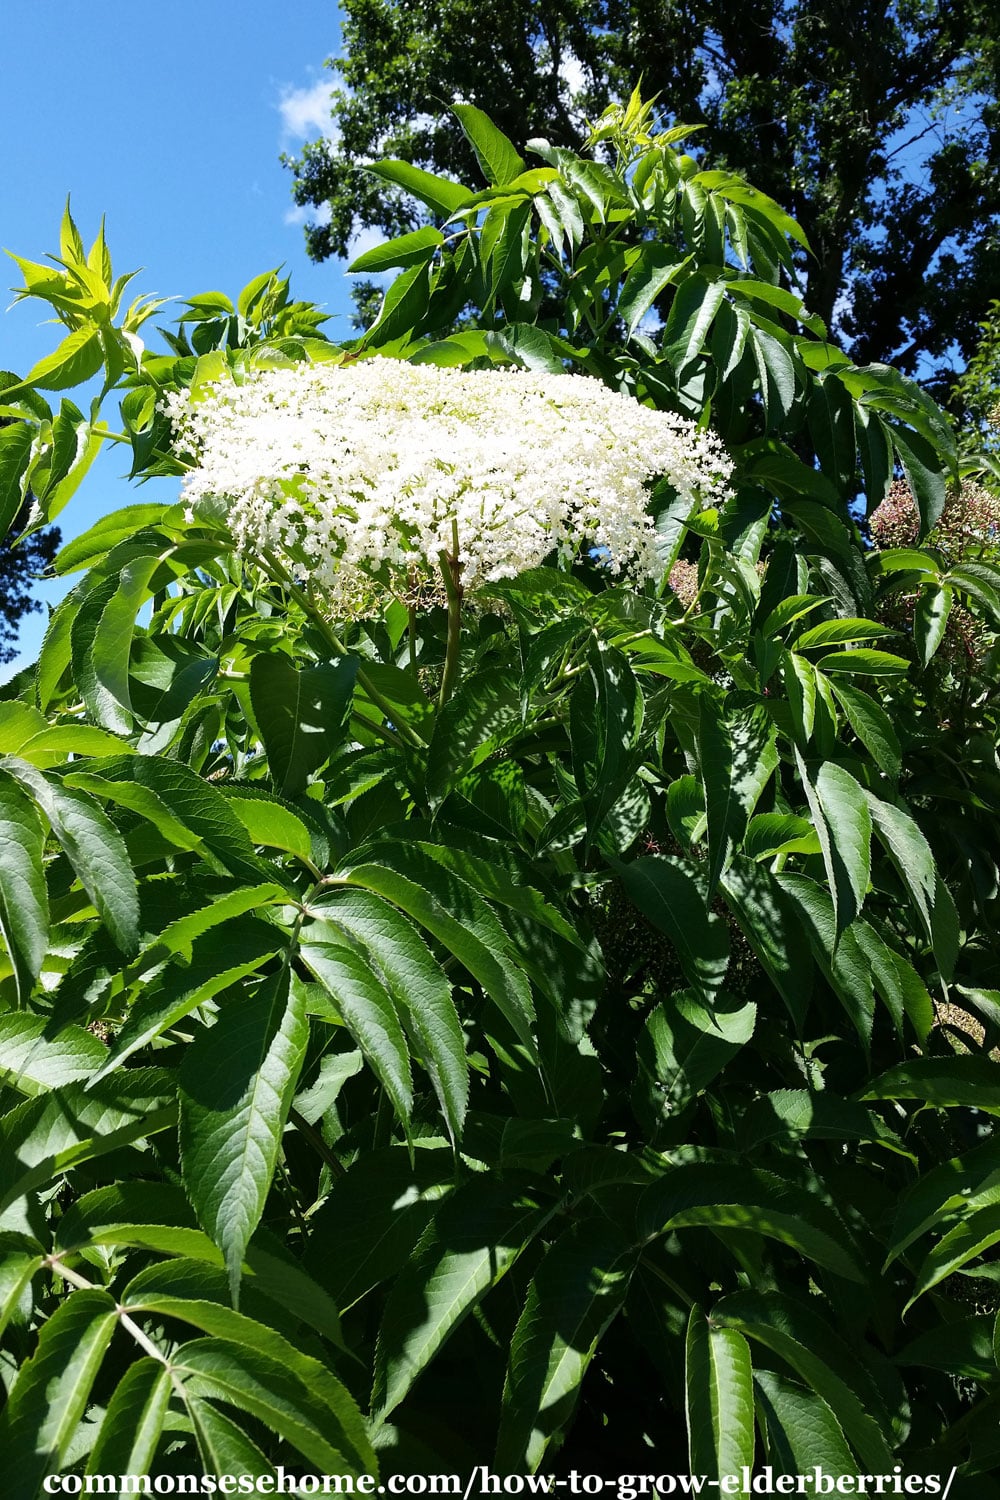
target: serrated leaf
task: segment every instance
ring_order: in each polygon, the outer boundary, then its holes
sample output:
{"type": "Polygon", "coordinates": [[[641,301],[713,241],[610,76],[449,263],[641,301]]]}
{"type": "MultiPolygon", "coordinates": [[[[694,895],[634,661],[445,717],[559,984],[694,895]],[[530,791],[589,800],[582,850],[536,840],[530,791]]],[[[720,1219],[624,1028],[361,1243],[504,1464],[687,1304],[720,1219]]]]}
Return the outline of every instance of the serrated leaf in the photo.
{"type": "Polygon", "coordinates": [[[258,1419],[322,1472],[355,1477],[365,1473],[377,1473],[377,1462],[369,1444],[358,1448],[341,1426],[340,1431],[325,1400],[274,1358],[224,1338],[205,1338],[183,1345],[172,1357],[173,1367],[191,1394],[221,1401],[258,1419]]]}
{"type": "Polygon", "coordinates": [[[483,111],[469,104],[452,104],[451,110],[458,120],[475,153],[484,174],[491,185],[504,185],[511,182],[525,170],[525,163],[509,140],[483,111]]]}
{"type": "Polygon", "coordinates": [[[488,1289],[506,1274],[543,1220],[543,1210],[512,1186],[482,1178],[459,1189],[438,1211],[392,1289],[387,1300],[376,1351],[372,1408],[381,1422],[390,1415],[447,1338],[488,1289]]]}
{"type": "Polygon", "coordinates": [[[70,333],[51,354],[44,357],[33,366],[22,383],[46,390],[59,390],[68,389],[82,384],[98,372],[103,362],[103,347],[99,331],[93,324],[86,324],[70,333]]]}
{"type": "Polygon", "coordinates": [[[84,793],[64,786],[55,778],[49,779],[25,763],[10,762],[10,770],[30,791],[46,816],[73,869],[115,943],[128,957],[135,953],[139,941],[139,903],[137,881],[121,835],[96,802],[84,793]]]}
{"type": "Polygon", "coordinates": [[[119,1321],[114,1300],[106,1291],[96,1289],[75,1291],[43,1325],[34,1355],[20,1370],[16,1386],[0,1416],[0,1446],[6,1466],[5,1488],[12,1500],[36,1500],[45,1476],[59,1471],[90,1398],[91,1390],[119,1321]]]}
{"type": "Polygon", "coordinates": [[[6,537],[14,520],[21,508],[24,495],[24,479],[30,461],[35,432],[27,422],[18,422],[0,427],[0,536],[6,537]]]}
{"type": "Polygon", "coordinates": [[[815,778],[815,792],[828,829],[829,850],[824,846],[828,877],[836,893],[835,904],[838,922],[846,927],[863,906],[870,880],[872,817],[865,791],[850,774],[834,762],[824,762],[815,778]]]}
{"type": "Polygon", "coordinates": [[[890,718],[876,701],[856,687],[838,680],[831,683],[833,694],[843,710],[854,733],[870,754],[878,768],[894,780],[899,776],[902,763],[902,753],[898,738],[890,718]]]}
{"type": "Polygon", "coordinates": [[[9,773],[0,770],[0,928],[13,966],[19,1003],[25,1005],[39,974],[47,952],[49,931],[49,902],[43,866],[44,833],[33,804],[9,773]]]}
{"type": "Polygon", "coordinates": [[[173,1388],[169,1370],[163,1361],[147,1356],[130,1365],[111,1397],[87,1465],[86,1474],[136,1475],[153,1471],[168,1405],[173,1388]]]}
{"type": "Polygon", "coordinates": [[[9,1013],[0,1017],[0,1075],[7,1084],[26,1094],[31,1095],[88,1078],[103,1061],[106,1055],[104,1044],[90,1032],[79,1026],[61,1027],[41,1016],[9,1013]]]}
{"type": "Polygon", "coordinates": [[[406,267],[416,263],[424,263],[430,260],[439,246],[444,243],[444,236],[434,227],[426,225],[415,231],[404,234],[364,252],[353,260],[347,269],[348,274],[375,273],[398,267],[406,267]]]}
{"type": "Polygon", "coordinates": [[[534,1008],[529,987],[512,954],[508,938],[496,915],[472,887],[439,865],[422,850],[402,844],[393,850],[380,848],[378,861],[368,861],[351,869],[343,878],[348,883],[373,891],[399,908],[443,943],[487,991],[533,1060],[538,1060],[533,1033],[534,1008]]]}
{"type": "Polygon", "coordinates": [[[985,1056],[968,1055],[949,1058],[915,1058],[889,1069],[874,1080],[859,1096],[863,1099],[891,1099],[916,1100],[942,1108],[971,1107],[992,1114],[1000,1114],[1000,1096],[996,1084],[996,1063],[985,1056]]]}
{"type": "Polygon", "coordinates": [[[587,1368],[606,1329],[622,1307],[637,1251],[611,1224],[597,1220],[565,1232],[549,1249],[529,1288],[523,1310],[514,1333],[505,1386],[495,1463],[500,1472],[536,1472],[550,1443],[561,1433],[572,1415],[587,1368]]]}
{"type": "Polygon", "coordinates": [[[351,704],[358,664],[356,656],[299,670],[284,652],[275,651],[255,656],[250,672],[250,693],[255,717],[262,736],[274,786],[280,796],[292,798],[303,792],[309,778],[342,746],[344,724],[351,704]]]}
{"type": "Polygon", "coordinates": [[[224,1253],[235,1303],[245,1250],[262,1213],[279,1152],[281,1138],[308,1040],[304,990],[283,965],[278,975],[261,983],[252,996],[243,996],[222,1007],[217,1023],[199,1033],[186,1050],[180,1073],[180,1151],[185,1187],[203,1225],[224,1253]]]}
{"type": "Polygon", "coordinates": [[[647,919],[673,943],[685,974],[699,1001],[709,1010],[726,974],[729,958],[729,940],[725,923],[709,909],[707,897],[693,869],[672,858],[654,855],[620,866],[618,873],[630,898],[647,919]]]}
{"type": "Polygon", "coordinates": [[[752,1362],[748,1342],[737,1330],[716,1327],[697,1304],[689,1315],[686,1343],[685,1398],[689,1448],[689,1469],[715,1478],[740,1472],[744,1465],[753,1466],[754,1448],[754,1406],[752,1362]]]}
{"type": "Polygon", "coordinates": [[[757,1370],[754,1375],[759,1408],[768,1443],[768,1453],[786,1474],[804,1474],[817,1465],[825,1474],[838,1475],[854,1473],[855,1461],[836,1416],[820,1395],[770,1370],[757,1370]]]}
{"type": "MultiPolygon", "coordinates": [[[[447,979],[422,938],[406,917],[382,899],[363,890],[344,890],[323,907],[324,917],[362,943],[385,977],[396,1004],[416,1038],[425,1065],[431,1077],[453,1142],[461,1137],[470,1092],[464,1034],[447,979]]],[[[312,926],[306,929],[307,941],[317,929],[312,926]]]]}
{"type": "Polygon", "coordinates": [[[300,946],[300,956],[329,998],[334,1018],[343,1023],[383,1085],[404,1128],[409,1131],[413,1105],[413,1096],[408,1047],[394,1003],[381,981],[359,954],[345,944],[305,941],[300,946]]]}
{"type": "Polygon", "coordinates": [[[786,1296],[741,1292],[724,1298],[713,1308],[713,1318],[721,1325],[738,1329],[751,1340],[759,1342],[783,1359],[831,1408],[845,1435],[869,1472],[888,1473],[892,1469],[892,1453],[887,1441],[888,1422],[874,1384],[850,1349],[840,1342],[833,1328],[821,1317],[786,1296]]]}
{"type": "Polygon", "coordinates": [[[469,189],[449,179],[433,175],[407,162],[395,159],[386,159],[366,165],[365,170],[397,185],[421,200],[437,214],[447,217],[457,212],[473,194],[469,189]]]}

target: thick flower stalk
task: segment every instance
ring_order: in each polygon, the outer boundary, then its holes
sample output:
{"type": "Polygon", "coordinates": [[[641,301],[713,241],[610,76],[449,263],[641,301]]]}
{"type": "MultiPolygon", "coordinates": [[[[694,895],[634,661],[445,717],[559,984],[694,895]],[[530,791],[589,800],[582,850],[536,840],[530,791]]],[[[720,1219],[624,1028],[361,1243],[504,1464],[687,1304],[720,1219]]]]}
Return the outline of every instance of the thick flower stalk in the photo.
{"type": "Polygon", "coordinates": [[[194,512],[206,501],[222,505],[239,550],[249,558],[271,558],[322,597],[331,618],[377,613],[389,593],[416,605],[443,600],[442,567],[460,578],[463,595],[542,563],[551,554],[576,558],[583,548],[597,549],[611,571],[645,578],[657,572],[654,526],[647,510],[649,482],[662,477],[692,503],[715,503],[724,497],[732,466],[716,439],[678,415],[654,411],[588,377],[503,370],[465,371],[377,358],[362,362],[271,369],[166,398],[177,450],[192,463],[182,492],[194,512]]]}

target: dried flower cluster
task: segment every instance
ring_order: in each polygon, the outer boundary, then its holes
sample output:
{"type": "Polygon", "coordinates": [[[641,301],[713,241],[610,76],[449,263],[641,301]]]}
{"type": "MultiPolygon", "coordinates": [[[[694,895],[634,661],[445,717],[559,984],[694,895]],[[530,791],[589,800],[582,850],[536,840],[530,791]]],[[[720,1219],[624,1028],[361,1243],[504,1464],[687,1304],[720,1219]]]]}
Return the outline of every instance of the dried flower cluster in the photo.
{"type": "Polygon", "coordinates": [[[466,592],[538,565],[551,553],[576,556],[584,545],[602,550],[612,571],[648,577],[655,571],[654,529],[647,511],[649,481],[661,476],[691,502],[717,503],[724,497],[732,465],[716,440],[682,417],[652,410],[588,377],[497,370],[473,372],[379,358],[343,366],[326,364],[270,370],[165,398],[178,451],[193,461],[182,491],[192,511],[204,500],[223,500],[238,548],[249,557],[271,556],[322,593],[331,614],[363,614],[377,611],[386,593],[426,599],[439,583],[442,554],[456,555],[466,592]]]}

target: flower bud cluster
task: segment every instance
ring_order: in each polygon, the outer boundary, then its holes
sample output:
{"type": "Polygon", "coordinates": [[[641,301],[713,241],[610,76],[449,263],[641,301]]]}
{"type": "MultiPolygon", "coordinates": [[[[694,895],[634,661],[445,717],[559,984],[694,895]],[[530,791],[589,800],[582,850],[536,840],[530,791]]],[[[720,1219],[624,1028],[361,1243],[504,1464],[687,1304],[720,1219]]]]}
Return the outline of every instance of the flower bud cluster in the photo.
{"type": "Polygon", "coordinates": [[[655,532],[648,510],[648,482],[661,477],[691,503],[716,504],[725,498],[732,465],[717,440],[680,416],[653,410],[587,376],[538,374],[506,369],[470,371],[375,358],[354,363],[305,365],[249,373],[240,385],[231,380],[166,397],[176,451],[193,463],[182,489],[192,513],[204,502],[221,503],[240,552],[249,557],[271,556],[321,594],[331,615],[367,615],[380,609],[387,593],[426,600],[440,583],[442,554],[456,560],[466,593],[538,565],[551,554],[575,558],[583,547],[598,549],[612,572],[650,577],[656,570],[655,532]]]}

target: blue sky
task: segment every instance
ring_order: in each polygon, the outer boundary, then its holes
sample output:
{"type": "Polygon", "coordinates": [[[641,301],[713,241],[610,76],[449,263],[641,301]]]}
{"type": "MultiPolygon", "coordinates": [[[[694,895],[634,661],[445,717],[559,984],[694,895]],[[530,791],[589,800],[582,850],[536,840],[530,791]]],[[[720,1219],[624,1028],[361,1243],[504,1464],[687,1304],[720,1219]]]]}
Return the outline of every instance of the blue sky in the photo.
{"type": "MultiPolygon", "coordinates": [[[[43,5],[4,6],[0,30],[0,69],[4,99],[4,166],[0,182],[0,246],[37,261],[58,248],[59,219],[68,192],[74,216],[88,244],[104,212],[116,273],[145,267],[129,291],[184,296],[215,289],[234,294],[257,273],[283,263],[296,295],[320,303],[337,318],[326,327],[333,337],[348,336],[349,286],[341,264],[312,265],[305,255],[300,215],[291,203],[291,174],[280,165],[279,154],[323,133],[331,74],[322,64],[339,46],[338,10],[332,0],[296,0],[280,6],[257,0],[173,0],[164,7],[111,0],[45,0],[43,5]]],[[[121,475],[122,455],[107,450],[60,520],[64,538],[82,531],[99,516],[138,497],[121,475]]],[[[0,367],[23,373],[58,342],[61,328],[46,325],[43,305],[26,302],[0,315],[0,367]]],[[[21,626],[21,658],[0,673],[5,678],[35,656],[45,624],[38,614],[21,626]]],[[[4,257],[4,288],[17,284],[17,268],[4,257]]],[[[50,585],[43,594],[54,601],[63,589],[50,585]]],[[[176,481],[158,480],[164,494],[176,481]]],[[[147,343],[157,342],[150,323],[147,343]]]]}

